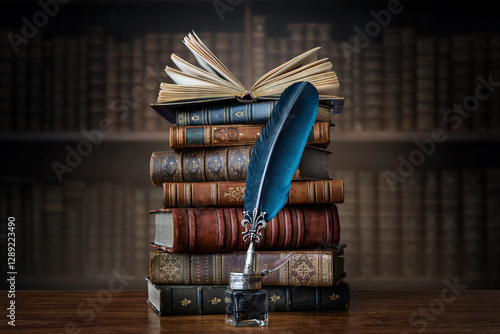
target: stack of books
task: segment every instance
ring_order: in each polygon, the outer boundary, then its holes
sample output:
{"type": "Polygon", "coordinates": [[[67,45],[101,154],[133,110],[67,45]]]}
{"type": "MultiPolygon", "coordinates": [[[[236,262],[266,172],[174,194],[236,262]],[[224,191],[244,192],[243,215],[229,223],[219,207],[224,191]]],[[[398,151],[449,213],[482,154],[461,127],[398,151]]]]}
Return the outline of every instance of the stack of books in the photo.
{"type": "Polygon", "coordinates": [[[344,186],[342,181],[329,179],[328,160],[331,153],[325,149],[330,143],[330,116],[342,110],[344,98],[331,95],[339,84],[328,59],[317,60],[319,48],[313,49],[277,67],[260,78],[250,90],[246,90],[194,33],[184,38],[184,43],[192,52],[203,69],[196,67],[173,54],[172,59],[180,70],[167,67],[166,71],[176,84],[162,84],[157,104],[151,106],[174,126],[170,127],[170,145],[173,150],[154,152],[151,157],[150,177],[154,185],[163,187],[163,207],[153,211],[155,230],[150,256],[148,286],[148,302],[159,315],[204,314],[225,313],[224,292],[228,285],[230,272],[242,272],[248,245],[242,238],[242,225],[245,184],[252,149],[282,91],[294,82],[308,81],[315,85],[320,95],[318,117],[310,135],[298,169],[293,177],[288,201],[284,208],[269,222],[256,249],[257,270],[262,270],[278,259],[294,252],[289,261],[278,270],[263,278],[263,288],[268,291],[270,312],[287,311],[348,309],[350,295],[349,285],[344,280],[344,245],[340,245],[340,224],[336,204],[344,201],[344,186]]]}

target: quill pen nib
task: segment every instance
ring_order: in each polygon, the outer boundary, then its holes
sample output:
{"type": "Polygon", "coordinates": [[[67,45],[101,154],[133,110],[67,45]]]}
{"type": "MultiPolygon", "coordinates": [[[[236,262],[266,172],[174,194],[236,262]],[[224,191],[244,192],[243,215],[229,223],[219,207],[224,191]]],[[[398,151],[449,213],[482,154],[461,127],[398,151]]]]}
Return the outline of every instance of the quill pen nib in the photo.
{"type": "Polygon", "coordinates": [[[255,271],[255,248],[254,244],[255,244],[254,238],[251,238],[250,244],[246,254],[245,266],[244,267],[243,273],[246,274],[250,274],[255,271]]]}

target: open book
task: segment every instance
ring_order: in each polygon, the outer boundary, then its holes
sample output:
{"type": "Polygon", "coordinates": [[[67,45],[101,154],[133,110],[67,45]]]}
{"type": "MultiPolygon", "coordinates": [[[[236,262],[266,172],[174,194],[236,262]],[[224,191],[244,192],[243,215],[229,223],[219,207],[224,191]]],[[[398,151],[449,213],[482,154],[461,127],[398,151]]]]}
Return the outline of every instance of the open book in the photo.
{"type": "Polygon", "coordinates": [[[318,60],[319,47],[310,50],[277,67],[265,74],[249,89],[245,88],[240,82],[227,68],[206,46],[194,32],[184,38],[183,42],[194,55],[201,68],[191,64],[172,53],[171,58],[179,70],[166,66],[166,72],[176,84],[162,83],[157,103],[165,103],[184,100],[207,100],[228,97],[238,97],[251,100],[261,97],[269,97],[278,96],[291,84],[301,81],[308,81],[316,87],[321,99],[344,99],[335,96],[339,84],[336,74],[332,69],[332,65],[327,58],[318,60]]]}

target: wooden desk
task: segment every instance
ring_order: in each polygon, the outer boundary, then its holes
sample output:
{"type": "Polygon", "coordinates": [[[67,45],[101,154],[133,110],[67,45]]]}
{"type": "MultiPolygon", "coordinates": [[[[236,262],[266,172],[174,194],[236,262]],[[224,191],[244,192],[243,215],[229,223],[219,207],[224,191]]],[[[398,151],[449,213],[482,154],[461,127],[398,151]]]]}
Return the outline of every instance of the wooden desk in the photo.
{"type": "Polygon", "coordinates": [[[8,301],[6,290],[2,292],[0,333],[200,333],[251,333],[255,332],[260,333],[381,333],[500,333],[500,291],[484,290],[468,290],[458,291],[458,297],[450,290],[353,292],[350,311],[275,313],[270,314],[270,326],[262,328],[234,328],[225,324],[223,315],[158,317],[146,303],[146,291],[124,291],[112,293],[102,291],[16,291],[16,326],[12,327],[7,324],[6,309],[8,301]]]}

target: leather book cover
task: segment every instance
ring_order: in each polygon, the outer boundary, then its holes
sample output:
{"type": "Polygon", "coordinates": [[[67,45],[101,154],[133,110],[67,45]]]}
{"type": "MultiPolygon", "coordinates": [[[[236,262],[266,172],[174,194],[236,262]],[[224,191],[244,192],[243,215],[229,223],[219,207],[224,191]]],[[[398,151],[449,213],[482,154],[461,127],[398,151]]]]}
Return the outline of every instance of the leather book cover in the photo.
{"type": "MultiPolygon", "coordinates": [[[[217,125],[195,126],[179,126],[171,127],[169,131],[170,147],[174,149],[194,148],[198,148],[220,146],[235,146],[254,145],[262,130],[265,124],[240,124],[238,125],[217,125]]],[[[330,133],[329,128],[330,124],[327,122],[316,122],[306,143],[320,147],[327,147],[330,142],[330,133]]]]}
{"type": "MultiPolygon", "coordinates": [[[[243,242],[242,235],[244,228],[240,223],[243,217],[243,207],[218,207],[216,208],[173,208],[149,211],[154,215],[155,223],[155,234],[154,243],[173,253],[187,252],[196,253],[242,251],[247,251],[249,241],[243,242]]],[[[336,205],[316,205],[286,206],[266,225],[268,226],[262,232],[262,238],[256,245],[256,250],[305,249],[312,249],[319,246],[325,248],[333,247],[339,243],[340,235],[340,223],[336,205]]]]}
{"type": "MultiPolygon", "coordinates": [[[[148,297],[147,302],[159,316],[214,314],[225,314],[225,291],[228,285],[180,285],[154,284],[146,277],[148,288],[148,297]]],[[[274,312],[328,310],[349,310],[350,296],[350,285],[346,282],[341,282],[338,286],[324,287],[309,287],[267,286],[261,287],[268,292],[268,309],[270,313],[274,312]]]]}
{"type": "MultiPolygon", "coordinates": [[[[340,245],[333,249],[315,250],[281,251],[266,251],[256,252],[256,266],[259,271],[269,268],[271,264],[293,251],[290,260],[277,270],[262,278],[262,285],[293,286],[335,286],[345,277],[344,266],[344,251],[345,245],[340,245]]],[[[245,262],[246,252],[218,253],[191,254],[185,253],[171,253],[160,250],[152,250],[150,254],[149,274],[151,282],[158,284],[229,284],[229,273],[234,272],[242,272],[245,262]]]]}
{"type": "MultiPolygon", "coordinates": [[[[203,207],[226,206],[242,206],[244,203],[243,199],[245,190],[245,182],[204,182],[200,183],[163,183],[163,208],[182,207],[203,207]]],[[[343,180],[323,180],[321,181],[292,181],[288,200],[287,204],[291,205],[306,204],[329,204],[340,203],[344,202],[343,180]]]]}
{"type": "MultiPolygon", "coordinates": [[[[222,181],[245,181],[247,176],[248,166],[253,146],[237,146],[233,147],[227,147],[193,150],[161,151],[153,152],[150,161],[150,178],[153,184],[157,186],[161,186],[165,183],[172,182],[199,182],[222,181]]],[[[329,179],[328,170],[328,158],[331,153],[330,151],[308,146],[306,146],[297,172],[294,176],[294,179],[329,179]]]]}

